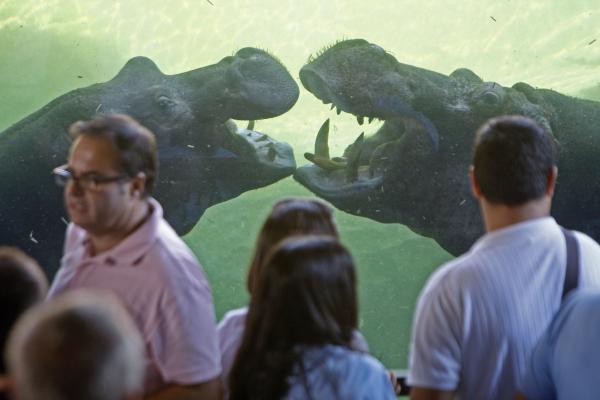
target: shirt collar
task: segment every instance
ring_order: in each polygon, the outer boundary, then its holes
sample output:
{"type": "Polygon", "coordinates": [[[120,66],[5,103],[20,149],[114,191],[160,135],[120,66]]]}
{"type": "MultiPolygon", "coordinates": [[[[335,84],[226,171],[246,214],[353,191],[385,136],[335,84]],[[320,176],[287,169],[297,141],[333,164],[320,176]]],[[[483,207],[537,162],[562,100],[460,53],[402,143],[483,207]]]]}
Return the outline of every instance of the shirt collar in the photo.
{"type": "Polygon", "coordinates": [[[553,217],[547,217],[537,218],[510,225],[487,233],[473,244],[470,251],[479,251],[492,246],[501,246],[499,245],[514,243],[515,240],[523,240],[534,241],[536,236],[550,232],[558,228],[558,225],[553,217]]]}
{"type": "Polygon", "coordinates": [[[158,202],[152,197],[147,200],[152,208],[152,212],[150,216],[142,225],[114,247],[95,256],[91,257],[88,246],[90,238],[85,231],[81,244],[84,248],[84,263],[96,261],[108,266],[114,266],[118,265],[127,266],[134,266],[140,263],[146,254],[152,247],[156,239],[160,221],[162,220],[163,212],[162,208],[158,202]]]}

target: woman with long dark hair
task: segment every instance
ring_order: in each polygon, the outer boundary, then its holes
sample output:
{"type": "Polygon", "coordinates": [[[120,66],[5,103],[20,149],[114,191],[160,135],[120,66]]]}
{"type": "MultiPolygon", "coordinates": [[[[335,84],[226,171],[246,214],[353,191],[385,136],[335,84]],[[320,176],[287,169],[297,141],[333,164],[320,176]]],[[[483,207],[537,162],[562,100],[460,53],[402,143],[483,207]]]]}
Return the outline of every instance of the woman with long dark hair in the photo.
{"type": "Polygon", "coordinates": [[[264,264],[253,292],[241,345],[229,377],[230,400],[259,399],[396,399],[387,371],[379,362],[367,354],[353,350],[351,344],[358,320],[355,270],[352,258],[346,249],[334,237],[318,236],[298,236],[283,241],[273,249],[264,264]]]}
{"type": "MultiPolygon", "coordinates": [[[[261,273],[265,259],[269,251],[280,241],[293,235],[303,235],[307,234],[324,235],[338,238],[338,231],[333,216],[332,209],[325,203],[317,199],[303,198],[287,198],[277,202],[263,224],[258,235],[252,258],[248,268],[247,283],[247,289],[251,296],[253,295],[258,277],[261,273]]],[[[218,325],[218,336],[221,353],[222,373],[222,380],[227,393],[228,383],[228,377],[236,354],[239,348],[244,330],[248,307],[228,311],[218,325]]],[[[356,349],[365,352],[369,349],[364,337],[356,330],[353,336],[352,346],[356,349]]]]}

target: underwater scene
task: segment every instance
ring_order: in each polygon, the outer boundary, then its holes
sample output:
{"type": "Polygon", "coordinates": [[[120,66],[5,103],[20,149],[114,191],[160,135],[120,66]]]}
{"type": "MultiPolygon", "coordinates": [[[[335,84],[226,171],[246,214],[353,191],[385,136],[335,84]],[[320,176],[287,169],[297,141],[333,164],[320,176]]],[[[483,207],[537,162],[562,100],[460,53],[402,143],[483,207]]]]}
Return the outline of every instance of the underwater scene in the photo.
{"type": "Polygon", "coordinates": [[[410,329],[416,298],[429,275],[442,263],[464,252],[484,232],[478,205],[470,193],[468,172],[474,131],[489,117],[505,114],[529,115],[551,130],[559,146],[559,176],[553,212],[559,223],[599,238],[600,178],[596,171],[600,150],[600,8],[597,1],[565,1],[325,0],[185,0],[170,2],[154,0],[45,0],[0,0],[0,244],[15,244],[37,257],[51,276],[58,268],[66,220],[61,191],[52,181],[51,169],[65,163],[70,142],[66,129],[74,121],[109,112],[129,113],[158,135],[160,174],[156,197],[163,205],[166,217],[197,255],[211,283],[217,316],[247,303],[246,271],[258,231],[274,202],[288,196],[319,197],[333,205],[342,241],[351,251],[357,264],[360,294],[360,328],[372,351],[388,368],[405,369],[407,364],[410,329]]]}

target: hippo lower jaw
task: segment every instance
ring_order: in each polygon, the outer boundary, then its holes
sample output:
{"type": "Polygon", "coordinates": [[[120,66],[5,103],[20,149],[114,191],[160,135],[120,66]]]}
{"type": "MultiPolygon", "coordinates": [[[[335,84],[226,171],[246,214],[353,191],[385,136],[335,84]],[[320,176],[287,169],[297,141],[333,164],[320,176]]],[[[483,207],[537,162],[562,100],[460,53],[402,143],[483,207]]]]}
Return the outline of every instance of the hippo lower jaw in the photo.
{"type": "Polygon", "coordinates": [[[263,168],[267,171],[271,171],[266,180],[281,179],[292,174],[296,170],[296,165],[292,147],[287,143],[274,140],[266,134],[254,130],[254,123],[252,120],[247,128],[241,128],[236,125],[233,120],[229,120],[224,124],[234,142],[238,144],[238,149],[244,149],[243,152],[248,154],[260,165],[256,168],[263,168]]]}
{"type": "Polygon", "coordinates": [[[358,169],[358,176],[356,180],[352,182],[347,182],[344,171],[340,170],[328,171],[316,165],[306,165],[298,168],[294,174],[294,178],[300,183],[316,194],[329,200],[336,198],[357,195],[365,192],[377,190],[381,185],[383,181],[383,176],[370,177],[369,166],[363,166],[358,169]]]}
{"type": "MultiPolygon", "coordinates": [[[[363,125],[366,121],[371,122],[385,118],[384,123],[375,134],[365,140],[363,131],[352,145],[348,146],[341,157],[330,157],[328,144],[329,120],[325,121],[317,135],[314,153],[305,153],[305,158],[314,163],[297,168],[294,177],[297,181],[316,194],[330,200],[356,196],[360,193],[381,191],[385,175],[391,167],[390,163],[397,154],[404,154],[408,157],[421,157],[424,164],[427,158],[438,150],[437,131],[428,119],[411,111],[390,117],[390,109],[370,115],[353,114],[357,119],[358,125],[363,125]]],[[[338,115],[343,109],[332,102],[332,109],[336,107],[338,115]]]]}
{"type": "MultiPolygon", "coordinates": [[[[161,168],[159,176],[157,193],[179,193],[178,197],[174,199],[158,196],[159,201],[172,205],[165,212],[178,234],[184,235],[193,229],[200,215],[213,204],[221,203],[235,197],[248,190],[266,186],[293,174],[296,168],[295,160],[292,147],[288,143],[276,141],[267,135],[252,129],[239,128],[231,119],[219,126],[218,133],[215,137],[215,145],[194,146],[190,144],[173,146],[161,152],[161,168]],[[189,182],[194,182],[201,189],[197,192],[189,190],[189,182]],[[193,179],[199,175],[203,176],[201,181],[193,179]],[[175,201],[176,205],[169,203],[175,201]]],[[[247,128],[254,128],[252,121],[247,128]]]]}

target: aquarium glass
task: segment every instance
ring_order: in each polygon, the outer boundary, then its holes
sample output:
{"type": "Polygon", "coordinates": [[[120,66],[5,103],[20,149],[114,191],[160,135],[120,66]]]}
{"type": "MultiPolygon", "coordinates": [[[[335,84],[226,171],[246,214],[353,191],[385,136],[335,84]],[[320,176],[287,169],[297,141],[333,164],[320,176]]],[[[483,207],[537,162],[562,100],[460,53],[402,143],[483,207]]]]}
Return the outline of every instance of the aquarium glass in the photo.
{"type": "MultiPolygon", "coordinates": [[[[162,0],[0,0],[0,131],[8,128],[61,95],[75,89],[111,80],[133,56],[147,56],[166,74],[175,74],[212,64],[248,45],[269,51],[285,65],[301,89],[296,106],[281,116],[256,122],[255,129],[293,146],[297,165],[307,164],[304,153],[313,151],[316,134],[324,120],[330,118],[329,144],[331,155],[339,156],[363,130],[367,136],[376,131],[381,122],[359,126],[354,116],[344,112],[339,115],[306,90],[299,81],[300,68],[323,48],[343,39],[365,39],[392,54],[398,61],[448,75],[458,68],[467,67],[485,80],[509,86],[521,81],[536,87],[550,88],[564,94],[600,100],[600,33],[598,26],[600,11],[595,1],[524,1],[364,0],[181,0],[169,2],[162,0]]],[[[390,368],[406,368],[411,322],[418,293],[433,270],[453,257],[430,238],[423,237],[399,223],[384,223],[338,210],[334,211],[343,242],[350,248],[358,266],[360,297],[360,328],[370,344],[371,352],[390,368]]],[[[218,319],[228,310],[246,304],[245,273],[257,233],[272,204],[284,196],[315,196],[290,176],[274,184],[247,192],[208,209],[185,239],[200,260],[211,283],[218,319]]]]}

